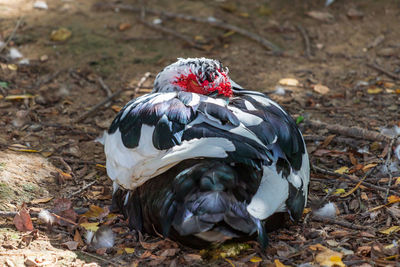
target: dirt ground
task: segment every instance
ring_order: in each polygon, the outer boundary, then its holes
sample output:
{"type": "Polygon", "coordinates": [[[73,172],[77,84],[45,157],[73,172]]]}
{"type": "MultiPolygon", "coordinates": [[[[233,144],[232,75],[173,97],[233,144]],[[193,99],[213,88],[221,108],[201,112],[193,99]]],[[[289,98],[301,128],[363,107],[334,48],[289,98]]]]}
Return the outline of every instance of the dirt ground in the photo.
{"type": "Polygon", "coordinates": [[[237,266],[319,266],[400,266],[400,150],[396,135],[400,135],[400,2],[395,0],[336,1],[326,8],[324,1],[276,0],[140,1],[131,0],[99,2],[95,0],[47,0],[47,9],[34,8],[34,0],[0,0],[0,266],[82,266],[157,265],[180,266],[184,265],[237,266]],[[302,223],[290,226],[270,234],[270,246],[263,252],[254,241],[198,251],[156,237],[140,236],[130,233],[121,217],[107,213],[111,197],[111,183],[105,173],[103,147],[94,141],[109,125],[120,108],[135,95],[148,93],[156,74],[179,57],[202,57],[217,58],[229,67],[230,77],[244,87],[265,92],[289,111],[298,122],[305,136],[313,165],[309,201],[302,223]],[[184,14],[203,18],[214,17],[263,37],[278,46],[284,53],[274,53],[244,35],[208,24],[170,18],[146,11],[144,21],[171,29],[189,41],[150,27],[140,22],[140,12],[126,10],[133,6],[140,8],[143,4],[149,9],[184,14]],[[109,249],[93,249],[82,241],[85,232],[98,224],[110,226],[116,237],[114,248],[109,249]],[[15,213],[21,209],[22,202],[30,210],[34,231],[16,231],[15,213]],[[335,203],[336,218],[320,219],[312,212],[327,202],[335,203]],[[36,218],[44,208],[71,222],[59,219],[50,227],[36,218]],[[111,102],[82,117],[90,109],[120,89],[126,89],[111,102]],[[140,89],[135,87],[146,72],[152,73],[140,89]],[[19,58],[10,57],[14,47],[22,54],[19,58]],[[360,127],[360,131],[351,131],[353,126],[360,127]],[[325,123],[319,128],[317,120],[325,123]]]}

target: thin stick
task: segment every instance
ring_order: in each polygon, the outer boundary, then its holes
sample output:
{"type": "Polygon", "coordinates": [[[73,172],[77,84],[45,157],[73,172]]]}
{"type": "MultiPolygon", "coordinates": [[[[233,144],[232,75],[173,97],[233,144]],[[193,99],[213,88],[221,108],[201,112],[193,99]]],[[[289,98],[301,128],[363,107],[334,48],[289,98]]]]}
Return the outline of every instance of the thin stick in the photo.
{"type": "Polygon", "coordinates": [[[5,42],[3,47],[0,48],[0,53],[7,47],[9,43],[14,37],[16,33],[16,32],[20,26],[20,25],[22,21],[23,17],[20,17],[17,22],[11,34],[8,38],[6,42],[5,42]]]}
{"type": "Polygon", "coordinates": [[[314,120],[309,120],[308,122],[310,126],[317,128],[324,128],[334,133],[336,133],[348,136],[359,139],[365,139],[375,141],[381,141],[389,143],[391,140],[391,138],[387,136],[374,131],[372,131],[365,129],[357,127],[348,127],[336,124],[330,124],[314,120]]]}
{"type": "Polygon", "coordinates": [[[372,64],[370,63],[365,64],[369,67],[381,72],[385,74],[389,77],[397,80],[400,80],[400,76],[395,74],[396,73],[391,72],[387,70],[386,70],[380,66],[375,63],[372,64]]]}
{"type": "Polygon", "coordinates": [[[68,196],[68,198],[72,198],[71,197],[76,195],[80,193],[88,188],[97,182],[97,180],[95,180],[91,182],[84,186],[80,189],[72,193],[68,196]]]}
{"type": "Polygon", "coordinates": [[[88,256],[104,262],[109,264],[113,266],[120,266],[120,265],[114,262],[103,258],[91,253],[86,252],[81,250],[80,253],[82,253],[88,256]]]}
{"type": "MultiPolygon", "coordinates": [[[[169,12],[159,11],[152,9],[146,9],[146,12],[155,15],[162,16],[167,18],[180,19],[193,22],[211,25],[225,30],[232,31],[236,32],[252,40],[257,42],[269,50],[272,50],[273,53],[277,55],[281,55],[282,51],[279,47],[268,40],[258,35],[247,30],[234,25],[229,24],[218,19],[212,17],[206,18],[201,18],[188,15],[169,12]]],[[[123,11],[127,11],[139,13],[141,12],[141,8],[130,5],[123,4],[97,3],[95,7],[99,9],[109,9],[123,11]]]]}
{"type": "Polygon", "coordinates": [[[308,59],[312,58],[311,57],[311,49],[309,37],[307,34],[307,33],[304,28],[300,25],[296,25],[297,28],[301,34],[303,38],[305,47],[305,57],[308,59]]]}
{"type": "Polygon", "coordinates": [[[353,224],[353,223],[348,222],[334,219],[328,218],[323,218],[315,216],[313,216],[312,219],[314,221],[322,222],[326,224],[334,224],[342,226],[348,228],[358,230],[363,230],[363,231],[371,229],[370,227],[362,226],[353,224]]]}
{"type": "Polygon", "coordinates": [[[110,97],[112,95],[112,91],[110,89],[107,84],[106,85],[104,81],[101,77],[97,77],[99,78],[97,79],[101,87],[106,93],[107,97],[110,97]]]}
{"type": "MultiPolygon", "coordinates": [[[[352,181],[353,182],[357,183],[361,181],[348,175],[344,174],[335,173],[335,172],[325,169],[322,168],[315,165],[313,165],[313,169],[323,174],[326,174],[332,176],[338,177],[342,177],[352,181]]],[[[362,184],[367,187],[370,188],[378,190],[386,193],[387,189],[387,188],[379,186],[363,181],[362,180],[362,184]]],[[[389,192],[395,195],[400,196],[400,193],[393,190],[389,190],[389,192]]]]}
{"type": "MultiPolygon", "coordinates": [[[[122,88],[100,102],[92,107],[90,110],[84,113],[76,119],[75,118],[74,123],[77,123],[82,121],[91,115],[100,108],[111,101],[118,96],[127,89],[123,88],[122,88]]],[[[140,89],[140,87],[147,79],[151,75],[148,71],[140,81],[135,89],[135,91],[140,89]]]]}
{"type": "Polygon", "coordinates": [[[171,35],[186,42],[189,45],[195,48],[200,50],[204,50],[204,48],[194,42],[188,37],[184,35],[169,28],[168,28],[148,22],[140,18],[138,21],[148,27],[155,30],[171,35]]]}

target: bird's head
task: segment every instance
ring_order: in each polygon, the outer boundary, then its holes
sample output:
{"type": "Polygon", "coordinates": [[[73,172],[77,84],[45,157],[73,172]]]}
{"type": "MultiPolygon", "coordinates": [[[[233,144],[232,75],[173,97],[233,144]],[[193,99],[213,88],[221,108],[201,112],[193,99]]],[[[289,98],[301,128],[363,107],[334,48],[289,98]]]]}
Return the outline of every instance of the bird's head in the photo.
{"type": "Polygon", "coordinates": [[[157,76],[155,80],[153,92],[164,92],[183,91],[207,95],[219,95],[229,97],[233,96],[231,82],[228,76],[228,69],[223,67],[219,61],[211,59],[201,58],[189,58],[185,59],[179,58],[178,61],[164,68],[157,76]]]}

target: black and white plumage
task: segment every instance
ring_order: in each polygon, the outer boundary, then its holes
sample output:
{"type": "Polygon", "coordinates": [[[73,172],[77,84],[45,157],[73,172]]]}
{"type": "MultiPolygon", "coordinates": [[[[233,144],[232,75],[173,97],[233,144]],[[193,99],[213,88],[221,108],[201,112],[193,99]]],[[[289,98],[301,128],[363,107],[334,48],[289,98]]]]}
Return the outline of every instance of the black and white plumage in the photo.
{"type": "Polygon", "coordinates": [[[303,138],[293,119],[277,104],[261,93],[245,90],[230,79],[218,61],[203,58],[180,59],[159,73],[155,80],[153,92],[130,101],[117,115],[104,137],[107,171],[114,184],[113,204],[129,218],[130,226],[137,230],[152,233],[156,231],[185,243],[202,245],[208,242],[221,242],[228,239],[246,237],[257,233],[261,245],[267,245],[266,231],[273,227],[268,222],[277,214],[289,213],[291,218],[296,221],[300,219],[307,199],[309,178],[309,161],[303,138]]]}

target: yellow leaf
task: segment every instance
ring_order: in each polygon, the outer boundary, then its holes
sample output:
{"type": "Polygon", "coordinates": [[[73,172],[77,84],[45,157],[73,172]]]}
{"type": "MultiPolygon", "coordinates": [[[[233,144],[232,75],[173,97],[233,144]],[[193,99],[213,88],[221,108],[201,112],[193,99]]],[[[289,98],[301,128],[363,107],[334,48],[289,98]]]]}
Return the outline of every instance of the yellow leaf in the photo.
{"type": "Polygon", "coordinates": [[[307,214],[311,212],[312,211],[311,208],[304,208],[303,213],[303,214],[307,214]]]}
{"type": "Polygon", "coordinates": [[[282,263],[277,259],[274,260],[275,266],[276,267],[285,267],[287,266],[282,263]]]}
{"type": "Polygon", "coordinates": [[[53,200],[53,197],[49,197],[47,198],[35,199],[29,202],[32,204],[46,203],[49,202],[52,198],[53,200]]]}
{"type": "Polygon", "coordinates": [[[396,182],[395,180],[395,185],[399,185],[400,183],[400,177],[397,177],[396,182]]]}
{"type": "Polygon", "coordinates": [[[337,189],[336,189],[334,194],[341,194],[345,193],[345,189],[341,188],[337,189]]]}
{"type": "Polygon", "coordinates": [[[382,92],[384,90],[380,88],[368,88],[367,91],[368,94],[378,94],[382,92]]]}
{"type": "Polygon", "coordinates": [[[26,94],[22,95],[9,95],[5,97],[5,100],[20,100],[33,98],[36,96],[29,94],[26,94]]]}
{"type": "Polygon", "coordinates": [[[279,83],[280,85],[289,86],[297,86],[299,85],[299,81],[297,79],[291,78],[284,78],[280,80],[279,79],[279,83]]]}
{"type": "Polygon", "coordinates": [[[124,249],[120,248],[118,249],[116,254],[118,255],[122,255],[124,253],[124,249]]]}
{"type": "Polygon", "coordinates": [[[105,168],[107,167],[101,164],[96,164],[96,167],[105,168]]]}
{"type": "Polygon", "coordinates": [[[104,209],[98,206],[94,205],[90,205],[88,211],[82,215],[88,218],[95,218],[99,217],[103,212],[104,214],[104,209]]]}
{"type": "Polygon", "coordinates": [[[93,222],[95,223],[81,223],[80,226],[81,226],[87,230],[94,231],[94,232],[98,230],[99,226],[98,227],[99,223],[97,222],[93,222]]]}
{"type": "Polygon", "coordinates": [[[230,31],[226,32],[223,36],[225,38],[226,38],[236,33],[235,31],[230,31]]]}
{"type": "Polygon", "coordinates": [[[400,226],[393,226],[389,228],[384,230],[379,231],[379,232],[387,235],[400,231],[400,226]]]}
{"type": "Polygon", "coordinates": [[[19,68],[18,67],[16,64],[9,64],[7,65],[8,69],[15,71],[19,68]]]}
{"type": "Polygon", "coordinates": [[[255,256],[251,258],[250,261],[254,263],[260,262],[263,260],[259,257],[255,256]]]}
{"type": "Polygon", "coordinates": [[[236,267],[235,266],[231,260],[227,258],[224,258],[224,260],[228,262],[232,267],[236,267]]]}
{"type": "Polygon", "coordinates": [[[315,260],[320,266],[326,266],[331,267],[335,266],[335,267],[339,266],[341,267],[345,267],[345,265],[342,261],[342,253],[341,253],[325,248],[324,250],[316,255],[315,260]]]}
{"type": "Polygon", "coordinates": [[[134,253],[135,249],[136,248],[124,248],[124,249],[127,254],[131,254],[134,253]]]}
{"type": "Polygon", "coordinates": [[[63,27],[60,27],[59,29],[52,31],[50,37],[52,41],[64,41],[71,37],[72,34],[71,31],[63,27]]]}
{"type": "Polygon", "coordinates": [[[344,166],[334,171],[336,173],[342,174],[346,173],[349,169],[348,167],[344,166]]]}
{"type": "Polygon", "coordinates": [[[395,195],[392,195],[388,197],[388,203],[390,204],[400,202],[400,197],[395,195]]]}
{"type": "Polygon", "coordinates": [[[20,148],[11,146],[7,148],[14,151],[23,152],[32,153],[36,153],[40,151],[33,149],[28,149],[20,148]]]}

